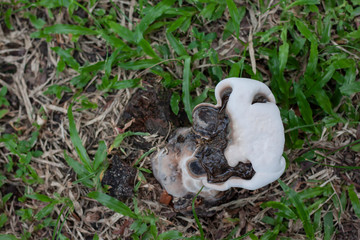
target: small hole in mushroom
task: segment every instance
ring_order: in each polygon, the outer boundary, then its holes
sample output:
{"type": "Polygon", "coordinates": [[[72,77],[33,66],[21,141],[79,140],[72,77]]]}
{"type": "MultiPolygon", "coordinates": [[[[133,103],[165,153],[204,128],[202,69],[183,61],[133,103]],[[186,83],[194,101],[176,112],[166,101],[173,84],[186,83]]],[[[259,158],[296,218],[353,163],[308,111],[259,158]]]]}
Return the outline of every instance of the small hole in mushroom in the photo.
{"type": "Polygon", "coordinates": [[[261,94],[257,94],[256,96],[255,94],[254,100],[253,98],[252,104],[259,103],[266,103],[270,101],[265,96],[261,94]]]}
{"type": "Polygon", "coordinates": [[[204,176],[206,174],[205,170],[201,165],[201,164],[198,159],[196,159],[188,163],[188,167],[192,174],[194,174],[196,176],[204,176]]]}

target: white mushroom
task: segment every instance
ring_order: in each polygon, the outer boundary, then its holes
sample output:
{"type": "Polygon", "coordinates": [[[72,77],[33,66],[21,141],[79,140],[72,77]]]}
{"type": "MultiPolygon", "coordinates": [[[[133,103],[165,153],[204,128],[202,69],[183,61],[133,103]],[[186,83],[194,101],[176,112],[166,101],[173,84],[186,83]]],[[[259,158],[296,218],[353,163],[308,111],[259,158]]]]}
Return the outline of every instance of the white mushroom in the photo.
{"type": "Polygon", "coordinates": [[[260,188],[278,179],[285,170],[285,160],[282,156],[284,145],[284,131],[279,110],[276,105],[274,96],[266,85],[258,81],[244,78],[228,78],[220,82],[215,89],[215,95],[217,102],[216,106],[206,103],[200,104],[194,108],[193,115],[194,123],[193,128],[178,130],[170,140],[166,148],[159,152],[152,160],[154,175],[169,194],[179,197],[184,196],[189,193],[196,193],[203,186],[202,196],[211,199],[216,197],[218,191],[225,191],[232,187],[239,187],[251,190],[260,188]]]}

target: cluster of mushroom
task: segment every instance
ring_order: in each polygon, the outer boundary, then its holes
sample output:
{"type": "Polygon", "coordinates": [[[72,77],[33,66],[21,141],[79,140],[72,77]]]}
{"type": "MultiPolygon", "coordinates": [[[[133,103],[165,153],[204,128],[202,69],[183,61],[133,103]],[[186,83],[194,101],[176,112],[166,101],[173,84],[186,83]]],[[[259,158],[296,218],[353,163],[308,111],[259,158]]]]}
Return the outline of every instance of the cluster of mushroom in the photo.
{"type": "Polygon", "coordinates": [[[220,82],[215,89],[216,105],[204,103],[197,105],[193,111],[193,126],[189,128],[182,128],[177,130],[164,149],[158,152],[152,159],[152,166],[154,175],[168,193],[176,197],[182,197],[188,194],[196,194],[204,186],[200,195],[209,200],[216,199],[219,191],[225,191],[232,187],[237,187],[252,190],[260,188],[278,179],[283,173],[285,169],[285,160],[282,156],[285,141],[284,130],[279,111],[272,93],[266,85],[258,81],[244,78],[228,78],[220,82]]]}

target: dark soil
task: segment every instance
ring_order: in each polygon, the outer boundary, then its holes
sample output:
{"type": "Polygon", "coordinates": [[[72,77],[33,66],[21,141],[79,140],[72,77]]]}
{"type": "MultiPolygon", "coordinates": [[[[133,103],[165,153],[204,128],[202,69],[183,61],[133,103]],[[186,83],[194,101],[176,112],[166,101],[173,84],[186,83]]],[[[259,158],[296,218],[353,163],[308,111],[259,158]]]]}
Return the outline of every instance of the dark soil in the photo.
{"type": "Polygon", "coordinates": [[[117,198],[122,201],[133,196],[134,181],[136,174],[136,169],[130,166],[120,159],[119,155],[114,155],[111,161],[111,165],[105,173],[102,179],[102,184],[110,186],[109,191],[110,195],[117,198]]]}

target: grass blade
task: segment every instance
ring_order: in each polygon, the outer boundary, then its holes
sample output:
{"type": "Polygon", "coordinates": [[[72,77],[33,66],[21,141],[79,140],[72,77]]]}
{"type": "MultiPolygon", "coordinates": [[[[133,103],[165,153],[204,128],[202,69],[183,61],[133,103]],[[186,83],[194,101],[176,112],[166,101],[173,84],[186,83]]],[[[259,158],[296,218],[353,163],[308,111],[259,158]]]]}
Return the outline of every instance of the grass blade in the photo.
{"type": "Polygon", "coordinates": [[[96,35],[98,32],[88,28],[80,26],[64,24],[55,24],[55,25],[44,28],[44,30],[43,30],[45,34],[65,34],[84,35],[96,35]]]}
{"type": "Polygon", "coordinates": [[[91,161],[87,153],[86,149],[85,149],[79,136],[76,128],[72,111],[72,104],[69,105],[68,112],[67,111],[69,121],[70,137],[73,144],[77,153],[88,172],[93,172],[91,161]]]}
{"type": "Polygon", "coordinates": [[[356,193],[355,194],[354,186],[352,185],[348,187],[348,192],[349,198],[351,202],[355,213],[358,218],[360,218],[360,201],[356,193]]]}
{"type": "Polygon", "coordinates": [[[118,135],[115,139],[113,143],[110,147],[108,151],[111,152],[112,149],[117,148],[119,147],[122,142],[126,137],[133,136],[148,136],[149,134],[150,133],[138,132],[133,132],[129,131],[118,135]]]}
{"type": "Polygon", "coordinates": [[[324,240],[330,240],[334,231],[333,217],[333,213],[332,212],[328,212],[324,217],[324,240]]]}
{"type": "Polygon", "coordinates": [[[280,73],[283,73],[284,69],[285,69],[288,58],[289,50],[289,44],[286,42],[284,42],[279,48],[279,69],[280,73]]]}
{"type": "Polygon", "coordinates": [[[175,115],[178,115],[179,109],[180,95],[176,92],[174,92],[171,97],[170,101],[170,105],[172,110],[175,115]]]}
{"type": "Polygon", "coordinates": [[[126,205],[122,202],[116,199],[105,194],[100,192],[95,191],[89,193],[88,196],[89,197],[96,200],[102,204],[103,205],[114,211],[119,213],[125,216],[128,216],[134,219],[137,219],[137,215],[126,205]]]}
{"type": "Polygon", "coordinates": [[[185,48],[179,40],[172,35],[172,33],[168,32],[166,34],[167,39],[168,39],[170,44],[175,51],[179,56],[188,56],[188,54],[185,48]]]}
{"type": "Polygon", "coordinates": [[[154,51],[149,42],[144,39],[141,39],[138,44],[143,50],[145,54],[146,54],[151,57],[156,59],[160,59],[160,58],[155,51],[154,51]]]}
{"type": "Polygon", "coordinates": [[[203,188],[202,186],[201,188],[194,198],[193,197],[192,204],[192,209],[193,215],[195,219],[195,220],[200,232],[200,238],[201,240],[205,240],[204,233],[202,226],[199,220],[195,210],[195,202],[198,196],[201,192],[203,188]]]}
{"type": "Polygon", "coordinates": [[[283,10],[287,10],[293,7],[303,5],[313,5],[318,4],[321,2],[318,0],[298,0],[292,3],[287,7],[283,10]]]}
{"type": "Polygon", "coordinates": [[[296,219],[298,218],[296,214],[286,205],[280,202],[270,201],[269,201],[262,204],[261,205],[262,209],[263,208],[269,207],[280,210],[276,213],[276,215],[290,219],[296,219]]]}
{"type": "Polygon", "coordinates": [[[104,141],[100,141],[99,144],[98,148],[95,155],[93,165],[94,170],[97,170],[102,163],[103,163],[106,158],[107,153],[106,149],[106,145],[104,141]]]}
{"type": "Polygon", "coordinates": [[[133,79],[119,81],[116,81],[114,84],[111,88],[113,89],[117,89],[117,90],[121,89],[130,88],[134,88],[139,87],[139,84],[141,80],[140,78],[137,78],[133,79]]]}
{"type": "Polygon", "coordinates": [[[192,122],[192,110],[191,103],[190,88],[190,84],[192,76],[192,75],[190,67],[191,61],[191,57],[186,57],[185,60],[183,75],[183,82],[182,86],[183,96],[183,102],[185,109],[185,111],[187,115],[190,122],[192,122]]]}
{"type": "Polygon", "coordinates": [[[143,38],[143,34],[150,25],[168,9],[175,3],[175,0],[163,0],[155,6],[150,10],[148,12],[141,21],[136,27],[135,33],[136,35],[136,42],[138,42],[143,38]]]}
{"type": "Polygon", "coordinates": [[[119,24],[112,21],[109,21],[108,23],[111,29],[123,39],[128,42],[133,43],[135,42],[135,34],[127,28],[119,24]]]}
{"type": "Polygon", "coordinates": [[[304,229],[308,238],[311,239],[315,239],[313,226],[311,221],[309,212],[305,205],[302,201],[297,193],[283,182],[280,180],[278,180],[280,184],[280,185],[285,193],[289,198],[289,199],[295,208],[298,215],[303,224],[304,229]]]}
{"type": "Polygon", "coordinates": [[[314,124],[312,114],[312,110],[304,94],[298,84],[294,83],[294,88],[295,94],[297,101],[298,106],[303,118],[307,124],[314,124]]]}
{"type": "Polygon", "coordinates": [[[28,198],[29,198],[40,201],[45,202],[52,202],[55,200],[45,195],[37,193],[33,193],[35,194],[28,194],[24,195],[28,198]]]}
{"type": "MultiPolygon", "coordinates": [[[[69,66],[73,69],[77,71],[79,70],[80,65],[75,59],[69,52],[69,51],[63,49],[59,47],[52,47],[54,48],[50,48],[57,53],[68,65],[69,66]]],[[[69,48],[68,50],[70,50],[69,48]]]]}
{"type": "Polygon", "coordinates": [[[315,72],[317,66],[318,58],[318,44],[314,41],[312,41],[311,44],[310,49],[310,53],[309,60],[307,65],[305,74],[308,75],[310,75],[315,72]]]}
{"type": "Polygon", "coordinates": [[[157,59],[143,59],[145,60],[140,60],[132,62],[127,62],[123,63],[123,62],[118,63],[118,66],[126,70],[139,70],[143,69],[150,68],[159,63],[159,60],[157,59]]]}
{"type": "Polygon", "coordinates": [[[89,179],[89,177],[90,173],[83,167],[83,165],[76,161],[72,158],[66,154],[66,152],[65,151],[64,156],[65,160],[69,166],[73,169],[78,176],[78,179],[80,179],[76,182],[80,182],[83,184],[88,187],[92,187],[92,183],[89,179]]]}
{"type": "Polygon", "coordinates": [[[296,20],[295,22],[296,26],[302,35],[311,42],[316,42],[316,38],[314,34],[310,31],[308,26],[304,25],[306,24],[299,20],[296,20]]]}

